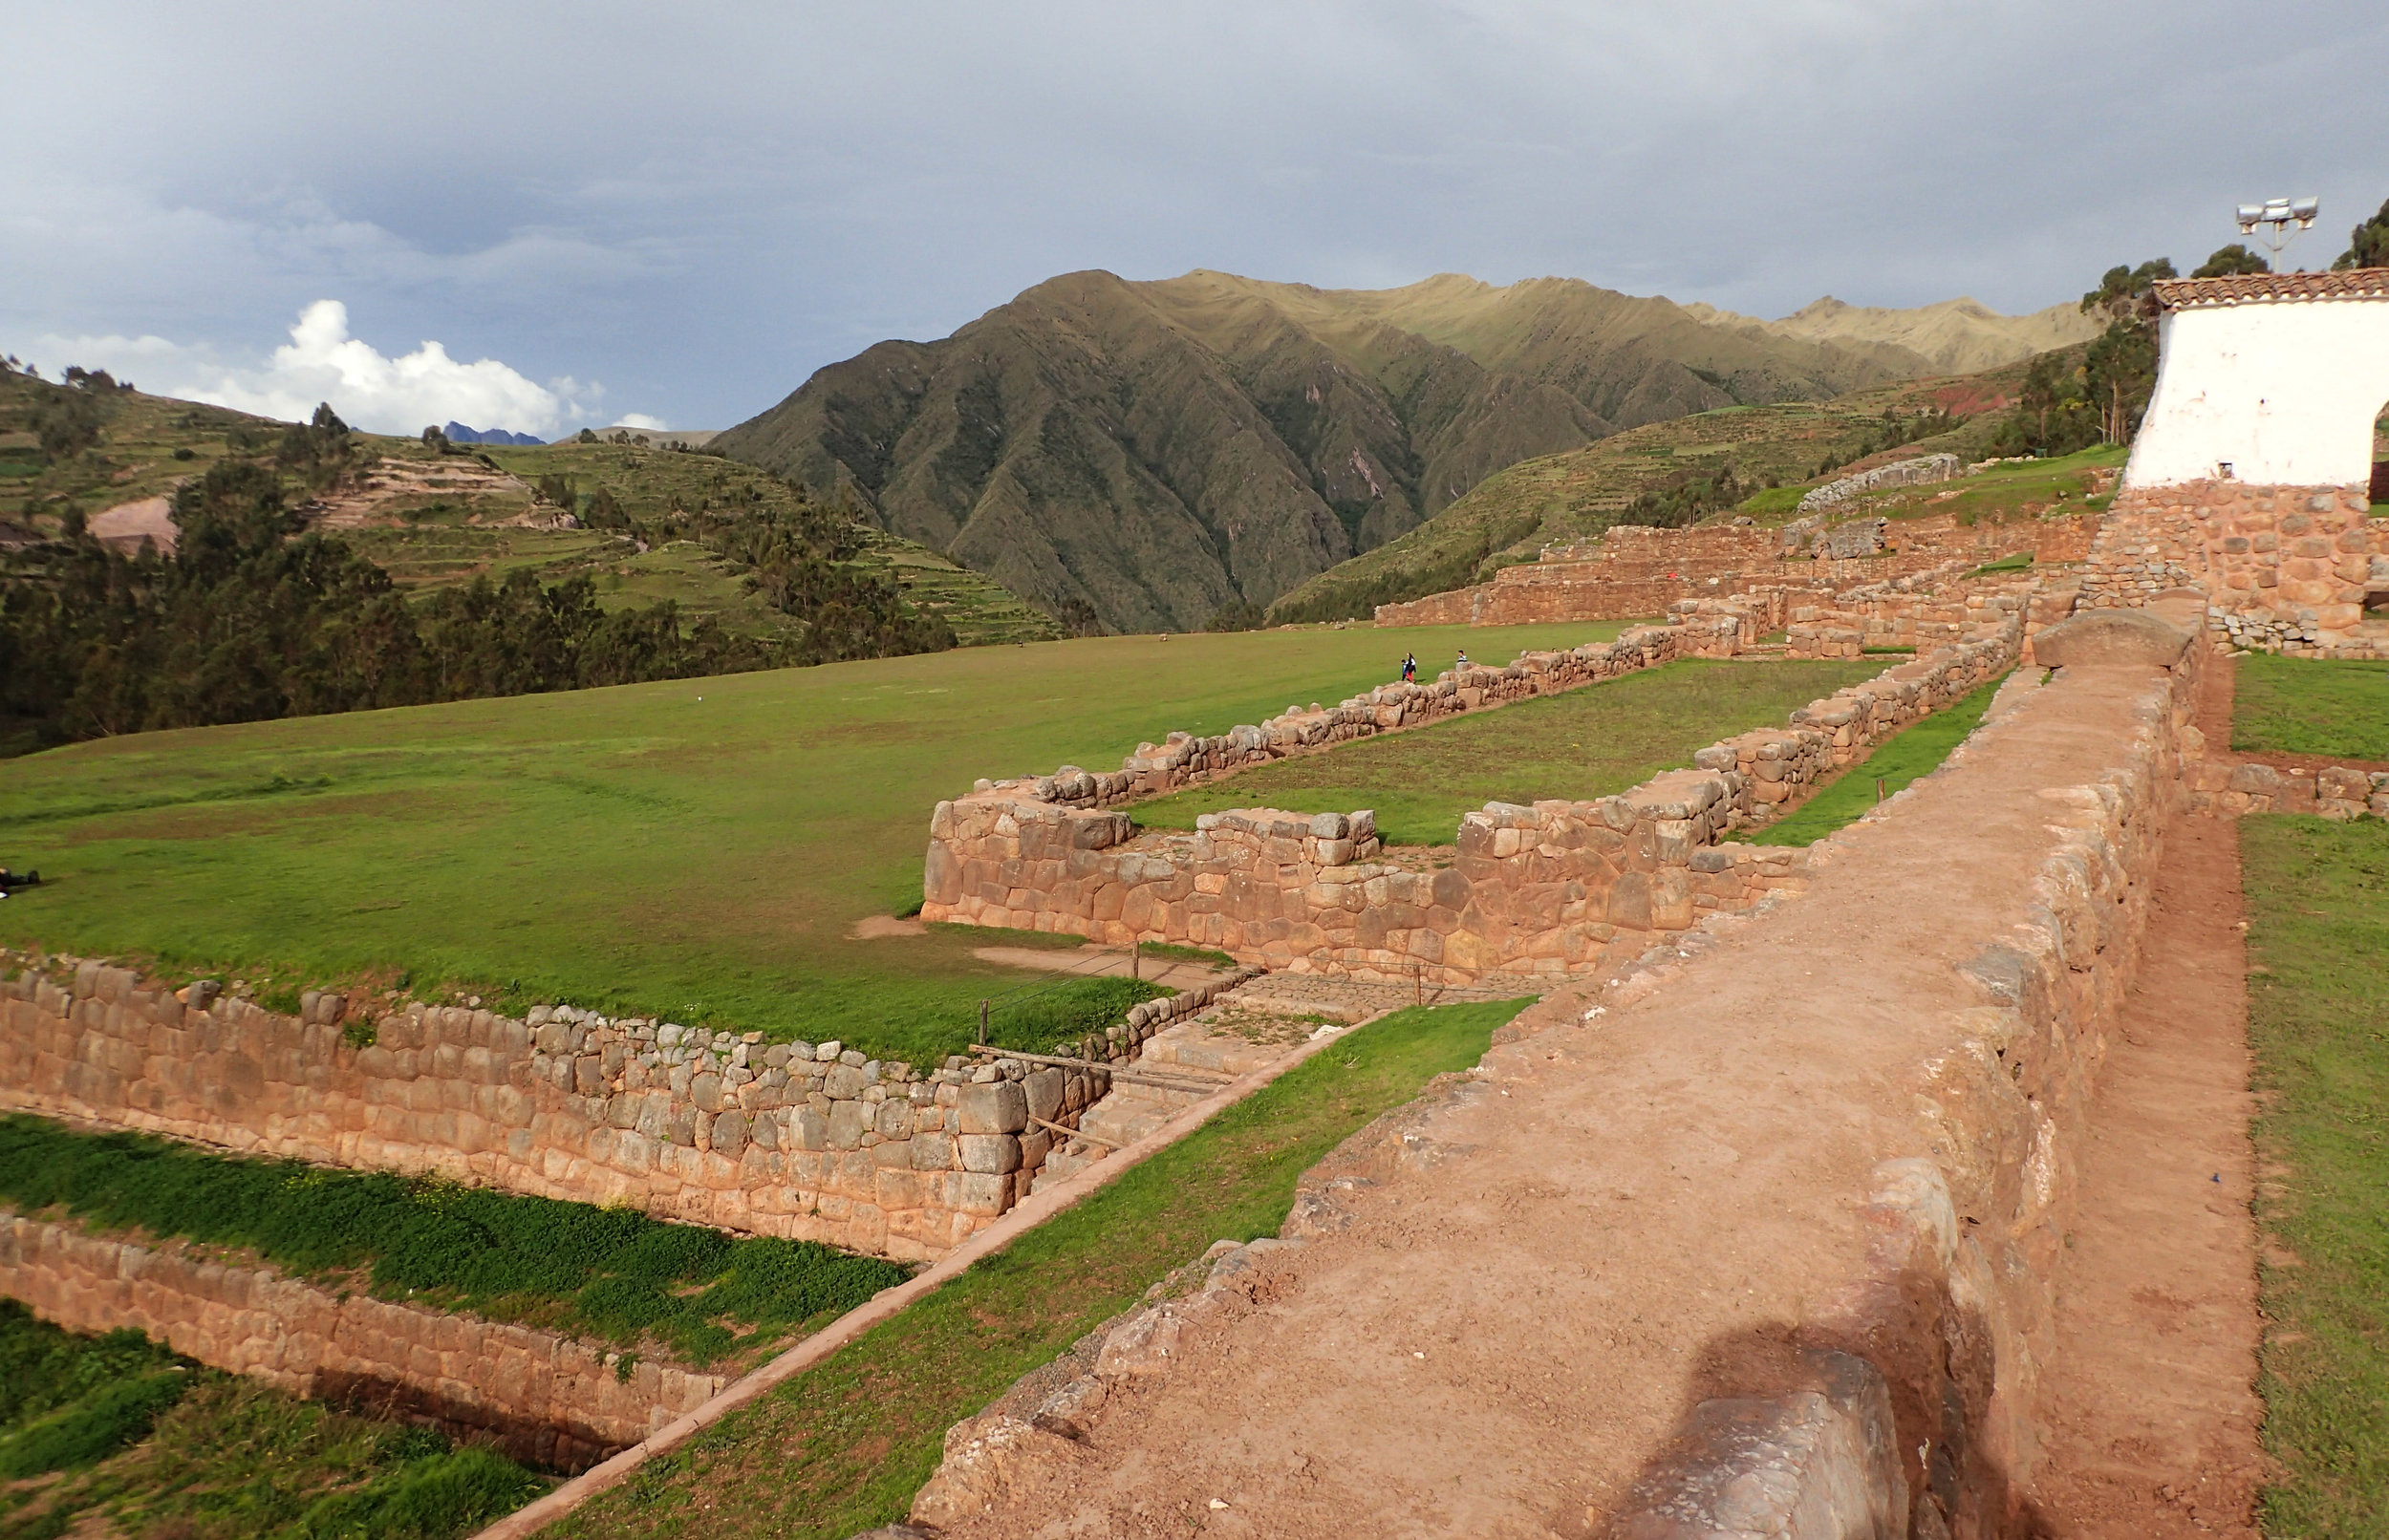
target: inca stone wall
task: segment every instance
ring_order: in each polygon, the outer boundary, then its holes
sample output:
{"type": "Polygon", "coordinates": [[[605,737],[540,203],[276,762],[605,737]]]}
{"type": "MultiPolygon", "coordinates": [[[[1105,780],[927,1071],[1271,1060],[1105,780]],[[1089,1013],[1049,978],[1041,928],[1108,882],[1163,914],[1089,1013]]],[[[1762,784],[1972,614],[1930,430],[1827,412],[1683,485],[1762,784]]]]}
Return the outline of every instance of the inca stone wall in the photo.
{"type": "Polygon", "coordinates": [[[1135,830],[1128,814],[1059,801],[1075,788],[1057,781],[1050,802],[1017,782],[937,804],[925,868],[923,918],[1080,934],[1117,944],[1148,939],[1212,947],[1272,969],[1467,983],[1493,972],[1556,973],[1584,966],[1610,945],[1646,946],[1656,933],[1687,930],[1702,910],[1743,909],[1803,881],[1802,852],[1717,841],[1783,810],[1826,773],[1927,712],[1942,709],[2015,662],[2022,624],[2013,613],[1993,635],[1895,669],[1794,714],[1790,727],[1754,731],[1698,752],[1693,770],[1671,772],[1623,795],[1592,802],[1491,805],[1463,817],[1449,865],[1387,858],[1368,812],[1306,816],[1263,809],[1203,815],[1194,835],[1135,830]]]}
{"type": "Polygon", "coordinates": [[[0,1291],[60,1327],[91,1333],[132,1327],[204,1363],[261,1379],[294,1394],[398,1409],[494,1434],[512,1455],[552,1467],[579,1470],[701,1404],[721,1389],[723,1379],[639,1360],[622,1374],[613,1353],[545,1332],[331,1290],[263,1268],[224,1261],[183,1248],[114,1238],[0,1210],[0,1291]]]}
{"type": "Polygon", "coordinates": [[[1539,562],[1503,567],[1486,584],[1376,608],[1378,625],[1495,625],[1630,618],[1664,614],[1680,600],[1720,597],[1769,585],[1823,590],[1849,582],[1851,566],[1862,565],[1877,584],[1964,563],[1967,570],[2009,555],[2029,553],[2041,565],[2082,560],[2091,543],[2091,521],[2077,513],[1997,524],[1961,524],[1948,514],[1901,520],[1882,526],[1870,519],[1829,527],[1819,518],[1777,528],[1727,524],[1666,530],[1622,525],[1610,529],[1595,544],[1546,548],[1539,562]],[[1856,546],[1837,545],[1836,527],[1862,536],[1856,546]],[[1885,539],[1895,549],[1874,555],[1885,539]]]}
{"type": "Polygon", "coordinates": [[[379,1017],[363,1048],[347,1039],[340,995],[311,994],[299,1018],[194,987],[182,998],[126,970],[86,961],[65,979],[36,968],[0,985],[0,1106],[165,1134],[225,1147],[354,1166],[436,1172],[521,1192],[608,1205],[729,1230],[804,1239],[905,1259],[935,1258],[1008,1209],[1027,1188],[1052,1137],[1026,1123],[1027,1112],[1068,1126],[1102,1091],[1096,1072],[1044,1069],[1004,1084],[995,1067],[953,1064],[926,1073],[828,1043],[789,1043],[542,1005],[519,1020],[482,1010],[417,1005],[379,1017]]]}
{"type": "Polygon", "coordinates": [[[1881,489],[1944,481],[1961,475],[1962,465],[1956,454],[1941,453],[1882,465],[1867,471],[1840,479],[1807,492],[1800,501],[1797,511],[1808,513],[1834,507],[1859,497],[1881,489]]]}
{"type": "Polygon", "coordinates": [[[2366,605],[2389,599],[2389,521],[2369,519],[2369,487],[2263,486],[2208,480],[2158,487],[2127,488],[2115,499],[2095,544],[2083,587],[2085,608],[2136,608],[2168,591],[2202,588],[2209,597],[2209,626],[2237,646],[2295,655],[2358,658],[2389,656],[2389,625],[2365,621],[2366,605]]]}
{"type": "Polygon", "coordinates": [[[974,794],[1019,796],[1069,807],[1102,807],[1216,780],[1250,766],[1354,738],[1414,727],[1474,710],[1588,685],[1686,657],[1728,657],[1735,652],[1738,627],[1730,616],[1628,629],[1615,642],[1590,644],[1563,652],[1528,651],[1504,667],[1472,664],[1416,683],[1393,682],[1332,706],[1293,706],[1258,725],[1238,725],[1226,734],[1204,738],[1174,731],[1161,744],[1142,743],[1116,773],[1090,772],[1066,764],[1051,774],[978,781],[974,794]]]}

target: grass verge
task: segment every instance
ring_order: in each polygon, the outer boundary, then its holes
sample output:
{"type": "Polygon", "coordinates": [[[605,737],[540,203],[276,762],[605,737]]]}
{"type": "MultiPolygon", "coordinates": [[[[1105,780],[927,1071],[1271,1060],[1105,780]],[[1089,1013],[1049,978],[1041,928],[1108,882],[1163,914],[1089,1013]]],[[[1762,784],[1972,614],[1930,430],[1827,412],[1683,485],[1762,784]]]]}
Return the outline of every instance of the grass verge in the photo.
{"type": "Polygon", "coordinates": [[[38,1320],[15,1301],[0,1299],[0,1528],[20,1540],[44,1540],[73,1532],[175,1536],[179,1540],[341,1540],[361,1534],[398,1540],[444,1540],[466,1533],[540,1494],[545,1481],[488,1449],[454,1446],[438,1431],[342,1415],[184,1359],[129,1329],[96,1337],[71,1333],[38,1320]]]}
{"type": "Polygon", "coordinates": [[[2302,659],[2257,652],[2237,659],[2231,745],[2234,750],[2389,761],[2389,662],[2302,659]]]}
{"type": "Polygon", "coordinates": [[[1754,663],[1685,660],[1560,695],[1525,700],[1421,730],[1361,739],[1249,770],[1216,785],[1198,786],[1132,806],[1132,817],[1147,826],[1192,829],[1198,815],[1226,808],[1262,806],[1305,813],[1375,809],[1380,835],[1391,845],[1439,845],[1453,843],[1461,814],[1489,801],[1585,800],[1626,790],[1722,737],[1782,721],[1790,711],[1879,673],[1881,664],[1830,661],[1754,663]]]}
{"type": "Polygon", "coordinates": [[[1220,1238],[1243,1240],[1274,1232],[1288,1211],[1298,1175],[1371,1119],[1416,1095],[1431,1077],[1476,1063],[1496,1028],[1520,1007],[1515,1002],[1404,1010],[1338,1042],[1085,1201],[1029,1232],[758,1402],[729,1417],[548,1531],[566,1536],[773,1536],[775,1540],[837,1540],[902,1517],[914,1492],[936,1465],[945,1430],[1105,1320],[1130,1307],[1147,1288],[1220,1238]]]}
{"type": "Polygon", "coordinates": [[[1805,845],[1848,825],[1879,802],[1938,768],[1952,750],[1976,728],[2006,674],[1981,685],[1946,709],[1912,723],[1843,771],[1779,823],[1729,834],[1729,840],[1773,845],[1805,845]]]}
{"type": "Polygon", "coordinates": [[[700,1365],[733,1353],[745,1358],[771,1342],[846,1311],[908,1276],[905,1266],[809,1243],[762,1237],[736,1239],[705,1228],[668,1224],[639,1213],[383,1173],[327,1170],[300,1163],[234,1158],[129,1133],[83,1133],[37,1117],[0,1116],[0,1196],[27,1214],[55,1208],[109,1230],[132,1229],[249,1251],[285,1272],[318,1278],[355,1275],[378,1298],[403,1298],[635,1347],[648,1343],[678,1361],[700,1365]]]}
{"type": "Polygon", "coordinates": [[[2261,1109],[2253,1129],[2263,1173],[2256,1208],[2267,1241],[2259,1280],[2267,1335],[2260,1358],[2265,1444],[2281,1473],[2262,1500],[2262,1528],[2274,1540],[2374,1534],[2389,1506],[2389,989],[2383,989],[2381,958],[2389,955],[2389,823],[2272,815],[2242,820],[2244,885],[2249,923],[2250,1043],[2261,1109]]]}

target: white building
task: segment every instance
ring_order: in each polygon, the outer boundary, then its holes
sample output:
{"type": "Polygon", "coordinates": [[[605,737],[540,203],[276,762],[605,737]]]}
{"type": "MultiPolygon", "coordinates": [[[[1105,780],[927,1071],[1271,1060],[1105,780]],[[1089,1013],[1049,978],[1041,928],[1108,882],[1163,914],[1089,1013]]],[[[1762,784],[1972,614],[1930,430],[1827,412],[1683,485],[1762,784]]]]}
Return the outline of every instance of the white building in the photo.
{"type": "Polygon", "coordinates": [[[2160,356],[2158,382],[2122,481],[2125,489],[2161,487],[2206,481],[2312,487],[2362,485],[2372,477],[2374,423],[2389,404],[2389,267],[2336,272],[2267,274],[2159,282],[2160,356]]]}

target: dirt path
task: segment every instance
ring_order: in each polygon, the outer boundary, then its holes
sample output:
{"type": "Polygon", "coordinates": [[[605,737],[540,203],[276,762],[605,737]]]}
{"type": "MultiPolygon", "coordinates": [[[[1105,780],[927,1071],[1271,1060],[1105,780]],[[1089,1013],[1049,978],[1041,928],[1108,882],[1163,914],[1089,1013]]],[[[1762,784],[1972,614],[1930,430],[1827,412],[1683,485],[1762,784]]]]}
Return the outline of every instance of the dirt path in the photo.
{"type": "Polygon", "coordinates": [[[2079,1179],[2080,1203],[2059,1282],[2055,1359],[2045,1368],[2041,1399],[2046,1462],[2034,1494],[2042,1534],[2071,1540],[2256,1535],[2251,1509],[2263,1468],[2257,1430],[2263,1408],[2252,1388],[2259,1339],[2245,981],[2238,830],[2234,821],[2185,817],[2171,830],[2158,881],[2140,980],[2128,998],[2095,1093],[2079,1179]]]}
{"type": "Polygon", "coordinates": [[[1864,1271],[1872,1235],[1853,1201],[1881,1159],[1925,1151],[1914,1095],[1919,1064],[1948,1042],[1946,1011],[1977,1003],[1956,969],[2025,912],[2031,878],[2054,845],[2047,788],[2083,784],[2119,761],[2149,674],[2117,668],[2085,672],[2034,692],[1991,728],[1998,746],[1917,787],[1898,816],[1851,829],[1809,893],[1692,955],[1658,991],[1588,1022],[1576,1014],[1489,1056],[1481,1090],[1437,1114],[1384,1182],[1350,1194],[1350,1227],[1273,1257],[1254,1279],[1255,1298],[1186,1330],[1165,1377],[1114,1391],[1089,1439],[1024,1468],[995,1510],[948,1529],[960,1540],[998,1536],[1301,1535],[1305,1539],[1586,1535],[1596,1530],[1692,1402],[1722,1391],[1763,1393],[1789,1372],[1792,1334],[1864,1271]]]}

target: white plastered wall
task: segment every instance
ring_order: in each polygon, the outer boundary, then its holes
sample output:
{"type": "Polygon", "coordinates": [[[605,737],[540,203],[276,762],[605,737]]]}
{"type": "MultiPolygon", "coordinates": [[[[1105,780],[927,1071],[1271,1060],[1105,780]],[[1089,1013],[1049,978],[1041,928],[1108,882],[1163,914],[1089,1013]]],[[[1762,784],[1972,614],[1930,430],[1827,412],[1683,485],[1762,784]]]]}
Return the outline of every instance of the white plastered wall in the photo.
{"type": "Polygon", "coordinates": [[[2125,487],[2152,487],[2218,478],[2269,485],[2343,486],[2367,481],[2372,465],[2373,422],[2389,399],[2389,296],[2265,301],[2170,311],[2161,318],[2159,380],[2124,476],[2125,487]]]}

